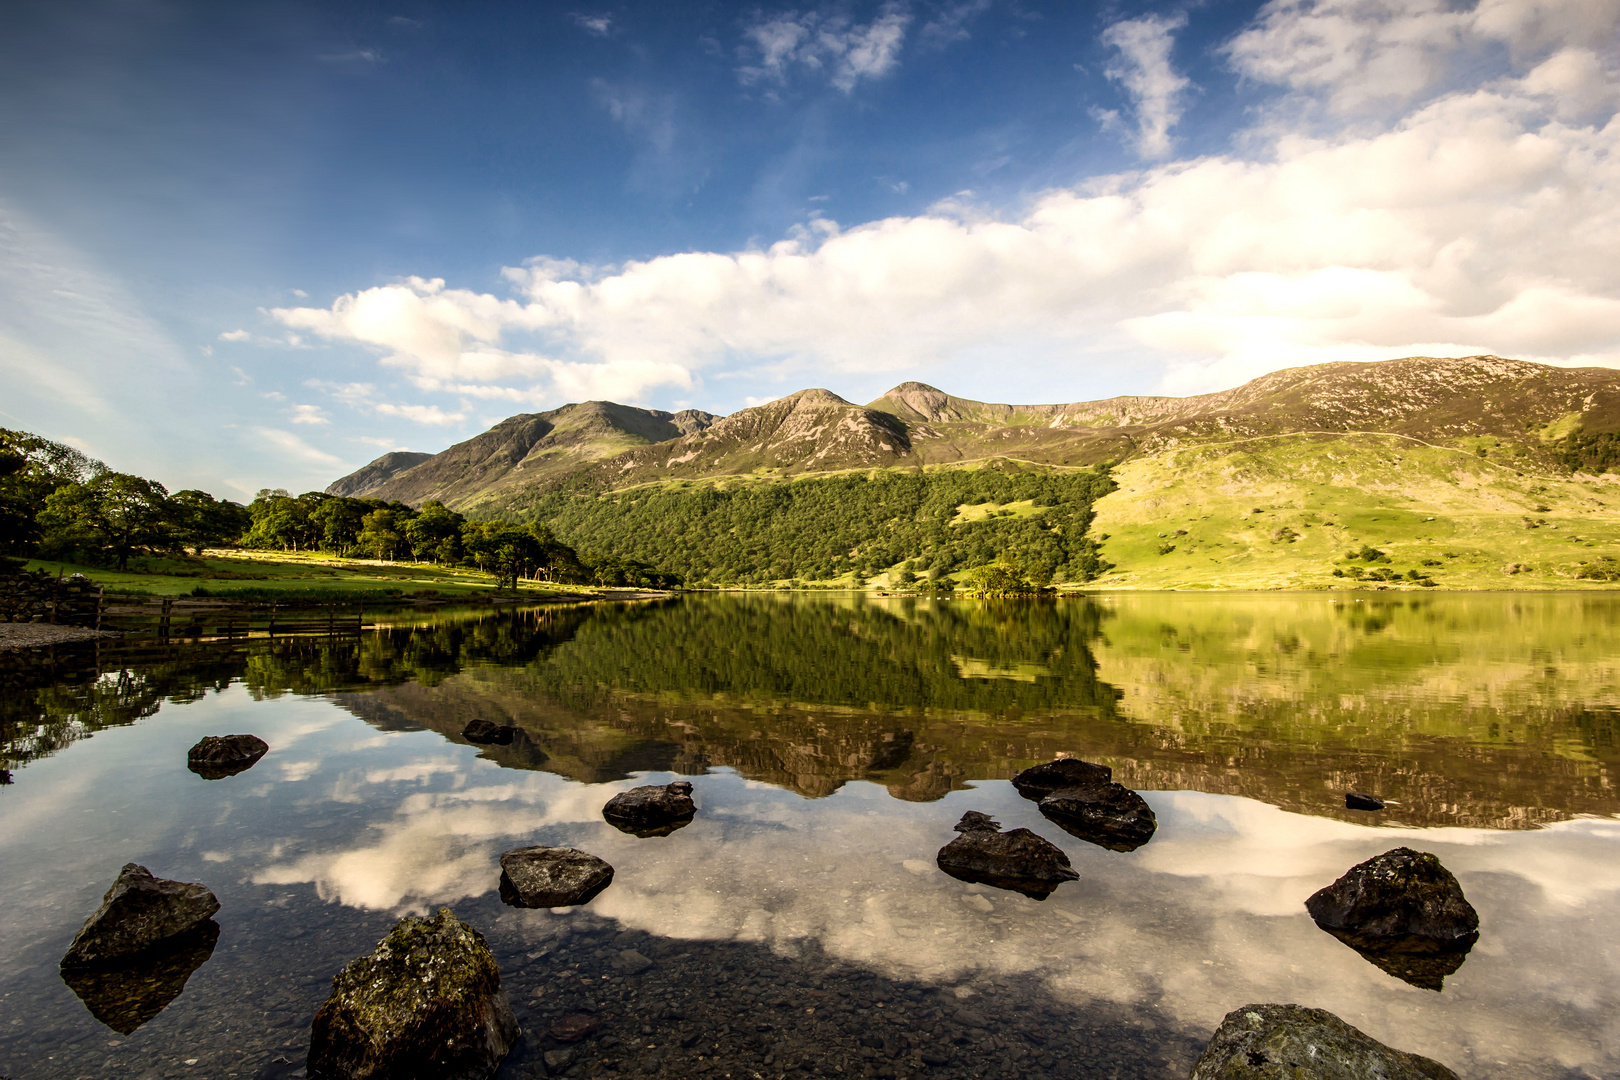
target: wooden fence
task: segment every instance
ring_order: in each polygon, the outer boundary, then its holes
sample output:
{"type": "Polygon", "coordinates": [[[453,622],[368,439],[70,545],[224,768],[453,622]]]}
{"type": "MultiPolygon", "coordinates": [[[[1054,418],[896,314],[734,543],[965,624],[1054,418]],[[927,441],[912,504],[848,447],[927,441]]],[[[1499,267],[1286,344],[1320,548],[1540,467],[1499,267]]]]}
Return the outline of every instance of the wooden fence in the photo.
{"type": "Polygon", "coordinates": [[[142,598],[113,595],[103,597],[96,628],[118,632],[127,638],[140,637],[160,640],[225,640],[310,635],[333,636],[357,635],[367,629],[360,605],[323,602],[266,602],[250,603],[204,598],[142,598]]]}

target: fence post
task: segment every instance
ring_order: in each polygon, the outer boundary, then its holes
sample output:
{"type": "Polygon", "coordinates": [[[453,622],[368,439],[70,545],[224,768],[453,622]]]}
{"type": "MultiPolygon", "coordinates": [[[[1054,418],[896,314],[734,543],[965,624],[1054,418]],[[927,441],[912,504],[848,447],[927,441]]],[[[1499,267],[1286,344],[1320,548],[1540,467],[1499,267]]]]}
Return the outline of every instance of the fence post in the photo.
{"type": "Polygon", "coordinates": [[[102,619],[105,602],[104,594],[105,590],[105,585],[97,587],[95,629],[99,632],[101,628],[102,619]]]}
{"type": "Polygon", "coordinates": [[[165,597],[162,602],[159,626],[159,637],[161,641],[167,642],[171,633],[171,617],[172,599],[165,597]]]}
{"type": "Polygon", "coordinates": [[[267,631],[267,636],[273,639],[275,631],[275,622],[276,602],[272,601],[270,606],[269,621],[267,631]]]}

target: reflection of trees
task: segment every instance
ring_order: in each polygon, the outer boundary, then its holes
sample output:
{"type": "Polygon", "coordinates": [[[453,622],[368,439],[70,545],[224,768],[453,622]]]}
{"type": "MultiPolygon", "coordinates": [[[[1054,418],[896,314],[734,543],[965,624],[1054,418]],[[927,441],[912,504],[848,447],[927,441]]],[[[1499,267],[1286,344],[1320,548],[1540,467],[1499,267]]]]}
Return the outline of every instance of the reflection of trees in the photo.
{"type": "Polygon", "coordinates": [[[0,767],[8,771],[64,749],[86,735],[105,728],[128,725],[155,714],[165,703],[185,704],[241,681],[258,700],[290,694],[310,695],[415,682],[431,686],[471,665],[524,663],[571,634],[590,609],[557,607],[540,610],[506,611],[414,627],[385,629],[357,638],[302,637],[246,643],[127,648],[90,644],[11,654],[0,669],[0,767]]]}
{"type": "Polygon", "coordinates": [[[521,729],[522,738],[478,752],[506,767],[549,770],[589,783],[647,770],[701,771],[719,765],[812,796],[828,795],[853,778],[882,783],[897,798],[928,801],[977,779],[1002,778],[1062,752],[1104,760],[1133,789],[1198,790],[1246,796],[1294,810],[1366,822],[1343,808],[1344,790],[1368,790],[1398,801],[1379,821],[1522,828],[1576,814],[1620,812],[1613,765],[1620,754],[1620,710],[1603,698],[1607,681],[1585,679],[1616,604],[1573,619],[1550,599],[1503,622],[1503,606],[1460,598],[1414,600],[1298,615],[1300,600],[1140,600],[1118,613],[1085,599],[988,603],[826,596],[741,595],[440,616],[347,639],[300,638],[215,649],[179,646],[148,655],[58,651],[52,664],[0,673],[1,766],[16,767],[106,725],[126,724],[240,680],[256,698],[323,694],[379,728],[436,731],[454,741],[475,716],[521,729]],[[1556,653],[1565,673],[1530,685],[1506,680],[1494,634],[1556,653]],[[1493,693],[1463,702],[1425,692],[1429,684],[1470,686],[1488,678],[1493,693]],[[1419,632],[1437,619],[1451,620],[1443,635],[1419,632]]]}

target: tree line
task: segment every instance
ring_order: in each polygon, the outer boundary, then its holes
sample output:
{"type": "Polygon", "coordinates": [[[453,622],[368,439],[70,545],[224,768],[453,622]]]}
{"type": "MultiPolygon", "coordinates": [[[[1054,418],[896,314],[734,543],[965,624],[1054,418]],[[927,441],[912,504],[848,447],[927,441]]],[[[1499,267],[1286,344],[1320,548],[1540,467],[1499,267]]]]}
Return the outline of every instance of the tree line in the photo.
{"type": "Polygon", "coordinates": [[[573,584],[662,587],[679,584],[679,579],[648,564],[612,556],[583,557],[538,521],[471,520],[435,501],[416,509],[403,503],[265,488],[247,506],[197,490],[168,491],[160,482],[114,470],[71,447],[27,432],[0,429],[0,554],[128,569],[133,554],[200,554],[206,547],[231,546],[262,550],[317,551],[343,556],[473,567],[494,574],[502,586],[514,587],[521,577],[573,584]]]}

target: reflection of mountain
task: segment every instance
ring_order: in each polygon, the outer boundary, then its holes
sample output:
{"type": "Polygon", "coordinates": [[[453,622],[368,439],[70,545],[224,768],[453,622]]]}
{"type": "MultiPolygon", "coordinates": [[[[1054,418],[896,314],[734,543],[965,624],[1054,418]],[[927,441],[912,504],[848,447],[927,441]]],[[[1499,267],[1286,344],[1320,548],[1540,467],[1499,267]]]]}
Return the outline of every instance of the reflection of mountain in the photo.
{"type": "Polygon", "coordinates": [[[351,640],[278,642],[222,653],[171,651],[158,659],[60,670],[58,682],[23,686],[0,707],[6,760],[16,764],[70,743],[77,733],[150,715],[163,700],[184,701],[239,679],[256,697],[329,693],[343,707],[384,730],[433,729],[453,741],[475,716],[522,729],[511,745],[478,748],[498,763],[597,783],[652,769],[694,773],[720,766],[815,797],[857,778],[884,784],[896,798],[928,801],[977,779],[1001,778],[1063,753],[1106,761],[1122,784],[1144,791],[1183,789],[1240,795],[1296,811],[1360,822],[1524,828],[1582,813],[1620,813],[1613,779],[1620,732],[1620,663],[1609,646],[1620,605],[1582,596],[1416,598],[1339,613],[1319,597],[1146,597],[1001,604],[771,594],[444,616],[351,640]],[[1344,810],[1344,790],[1371,791],[1393,802],[1378,816],[1344,810]]]}
{"type": "MultiPolygon", "coordinates": [[[[1609,779],[1619,711],[1570,705],[1591,668],[1572,665],[1566,687],[1514,704],[1516,731],[1479,721],[1479,704],[1436,699],[1389,671],[1389,656],[1406,656],[1408,646],[1360,626],[1331,648],[1337,665],[1306,660],[1301,645],[1318,632],[1340,633],[1331,614],[1302,626],[1284,601],[1210,601],[1209,620],[1244,625],[1242,634],[1211,635],[1215,655],[1200,663],[1172,644],[1149,686],[1181,703],[1172,711],[1135,681],[1124,699],[1095,672],[1131,669],[1145,681],[1180,599],[1141,617],[1127,608],[1112,617],[1096,603],[985,605],[768,595],[648,605],[625,617],[591,619],[538,663],[343,698],[342,704],[379,725],[412,723],[455,738],[474,715],[521,727],[546,756],[544,768],[590,783],[650,768],[696,773],[718,765],[813,796],[828,794],[852,778],[882,782],[899,798],[928,800],[976,779],[1008,778],[1024,766],[1068,752],[1107,761],[1123,784],[1142,790],[1188,789],[1241,795],[1293,810],[1348,820],[1522,828],[1580,813],[1614,813],[1620,805],[1609,779]],[[1267,632],[1292,643],[1303,680],[1291,684],[1250,655],[1264,610],[1283,615],[1267,632]],[[1346,789],[1375,790],[1400,804],[1376,818],[1344,810],[1346,789]]],[[[1477,667],[1453,667],[1449,679],[1498,678],[1495,652],[1476,643],[1477,667]]],[[[1413,661],[1411,671],[1428,679],[1446,660],[1438,654],[1413,661]]],[[[483,756],[524,768],[515,748],[489,747],[483,756]]],[[[1408,610],[1414,627],[1433,626],[1435,610],[1408,610]]],[[[1509,624],[1497,640],[1515,640],[1509,624]]]]}

